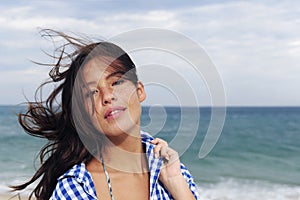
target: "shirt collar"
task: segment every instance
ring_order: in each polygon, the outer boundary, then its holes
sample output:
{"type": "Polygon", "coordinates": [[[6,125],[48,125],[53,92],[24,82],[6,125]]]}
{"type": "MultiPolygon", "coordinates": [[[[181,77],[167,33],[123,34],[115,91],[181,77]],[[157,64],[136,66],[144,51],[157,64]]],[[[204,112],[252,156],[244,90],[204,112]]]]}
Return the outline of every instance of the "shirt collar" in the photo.
{"type": "Polygon", "coordinates": [[[155,145],[150,142],[154,139],[152,136],[145,132],[141,131],[141,133],[142,143],[146,145],[146,154],[148,161],[149,170],[150,174],[150,200],[153,195],[154,191],[154,190],[158,180],[160,172],[160,170],[163,164],[163,162],[162,158],[155,158],[154,153],[154,149],[155,145]]]}
{"type": "Polygon", "coordinates": [[[94,183],[93,183],[91,174],[87,171],[85,163],[80,163],[75,165],[65,173],[61,176],[58,179],[58,180],[69,177],[73,177],[77,182],[83,185],[83,188],[85,191],[96,199],[97,199],[94,186],[94,183]]]}

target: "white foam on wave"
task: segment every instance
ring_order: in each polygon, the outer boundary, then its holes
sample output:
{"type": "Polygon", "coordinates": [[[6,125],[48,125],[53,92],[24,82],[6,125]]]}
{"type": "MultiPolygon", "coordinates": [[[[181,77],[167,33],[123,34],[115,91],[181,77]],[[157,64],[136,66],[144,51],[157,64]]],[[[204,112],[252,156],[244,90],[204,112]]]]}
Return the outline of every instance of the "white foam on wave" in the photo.
{"type": "MultiPolygon", "coordinates": [[[[262,181],[252,180],[225,179],[223,178],[220,182],[216,183],[207,184],[199,183],[198,186],[199,190],[198,190],[201,200],[255,200],[259,199],[268,200],[300,200],[300,186],[285,185],[281,184],[276,184],[262,181]]],[[[10,189],[7,184],[0,183],[0,194],[6,194],[15,195],[19,192],[9,193],[10,189]]],[[[35,185],[31,185],[30,187],[19,193],[23,196],[28,196],[33,189],[35,185]]],[[[12,185],[21,183],[21,181],[14,181],[12,185]]]]}
{"type": "Polygon", "coordinates": [[[225,179],[224,179],[219,182],[212,184],[199,184],[199,191],[200,199],[205,200],[255,200],[259,199],[268,200],[300,200],[300,186],[295,186],[278,184],[270,183],[262,181],[250,180],[225,179]]]}
{"type": "Polygon", "coordinates": [[[37,183],[35,183],[29,186],[25,189],[21,191],[12,192],[12,189],[8,186],[11,185],[18,185],[24,183],[24,180],[15,180],[9,183],[5,182],[0,182],[0,194],[11,196],[13,199],[13,197],[18,195],[18,194],[24,197],[28,197],[29,195],[33,190],[37,183]]]}
{"type": "Polygon", "coordinates": [[[10,189],[7,185],[0,184],[0,194],[8,194],[10,189]]]}

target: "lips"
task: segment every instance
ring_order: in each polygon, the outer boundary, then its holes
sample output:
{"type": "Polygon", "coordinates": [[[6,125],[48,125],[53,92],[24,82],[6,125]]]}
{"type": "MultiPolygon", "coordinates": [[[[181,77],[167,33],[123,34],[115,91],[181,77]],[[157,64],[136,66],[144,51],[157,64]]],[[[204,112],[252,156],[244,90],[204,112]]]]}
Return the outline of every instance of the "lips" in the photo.
{"type": "Polygon", "coordinates": [[[121,106],[118,106],[110,108],[105,112],[104,118],[107,119],[112,119],[117,117],[126,110],[126,108],[121,106]]]}

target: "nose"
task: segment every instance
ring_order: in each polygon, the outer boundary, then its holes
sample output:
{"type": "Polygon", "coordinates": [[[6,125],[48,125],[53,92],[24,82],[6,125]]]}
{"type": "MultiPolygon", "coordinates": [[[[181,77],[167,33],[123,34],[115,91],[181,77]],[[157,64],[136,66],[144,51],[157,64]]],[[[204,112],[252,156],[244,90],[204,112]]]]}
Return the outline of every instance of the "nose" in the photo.
{"type": "Polygon", "coordinates": [[[106,88],[108,89],[103,89],[101,90],[102,102],[103,105],[111,104],[112,102],[112,101],[116,100],[116,98],[114,94],[112,89],[110,89],[106,88]]]}

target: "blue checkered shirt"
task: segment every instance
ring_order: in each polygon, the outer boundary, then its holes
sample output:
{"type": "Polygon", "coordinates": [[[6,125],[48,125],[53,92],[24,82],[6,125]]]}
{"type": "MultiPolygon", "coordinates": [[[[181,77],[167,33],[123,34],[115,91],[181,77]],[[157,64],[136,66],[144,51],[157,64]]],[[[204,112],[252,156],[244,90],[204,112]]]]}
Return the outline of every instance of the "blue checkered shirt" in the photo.
{"type": "MultiPolygon", "coordinates": [[[[59,177],[56,187],[50,199],[51,200],[87,200],[96,200],[97,198],[96,192],[92,178],[91,174],[88,172],[84,163],[80,163],[75,165],[63,175],[59,177]]],[[[155,145],[151,144],[150,142],[154,138],[141,130],[142,142],[146,147],[146,153],[148,160],[150,175],[150,200],[164,200],[173,199],[170,194],[159,180],[159,175],[163,162],[161,158],[155,158],[154,155],[153,149],[155,145]]],[[[181,169],[183,176],[184,176],[191,191],[197,200],[200,198],[197,192],[197,187],[194,181],[192,176],[185,166],[181,163],[181,169]]]]}

